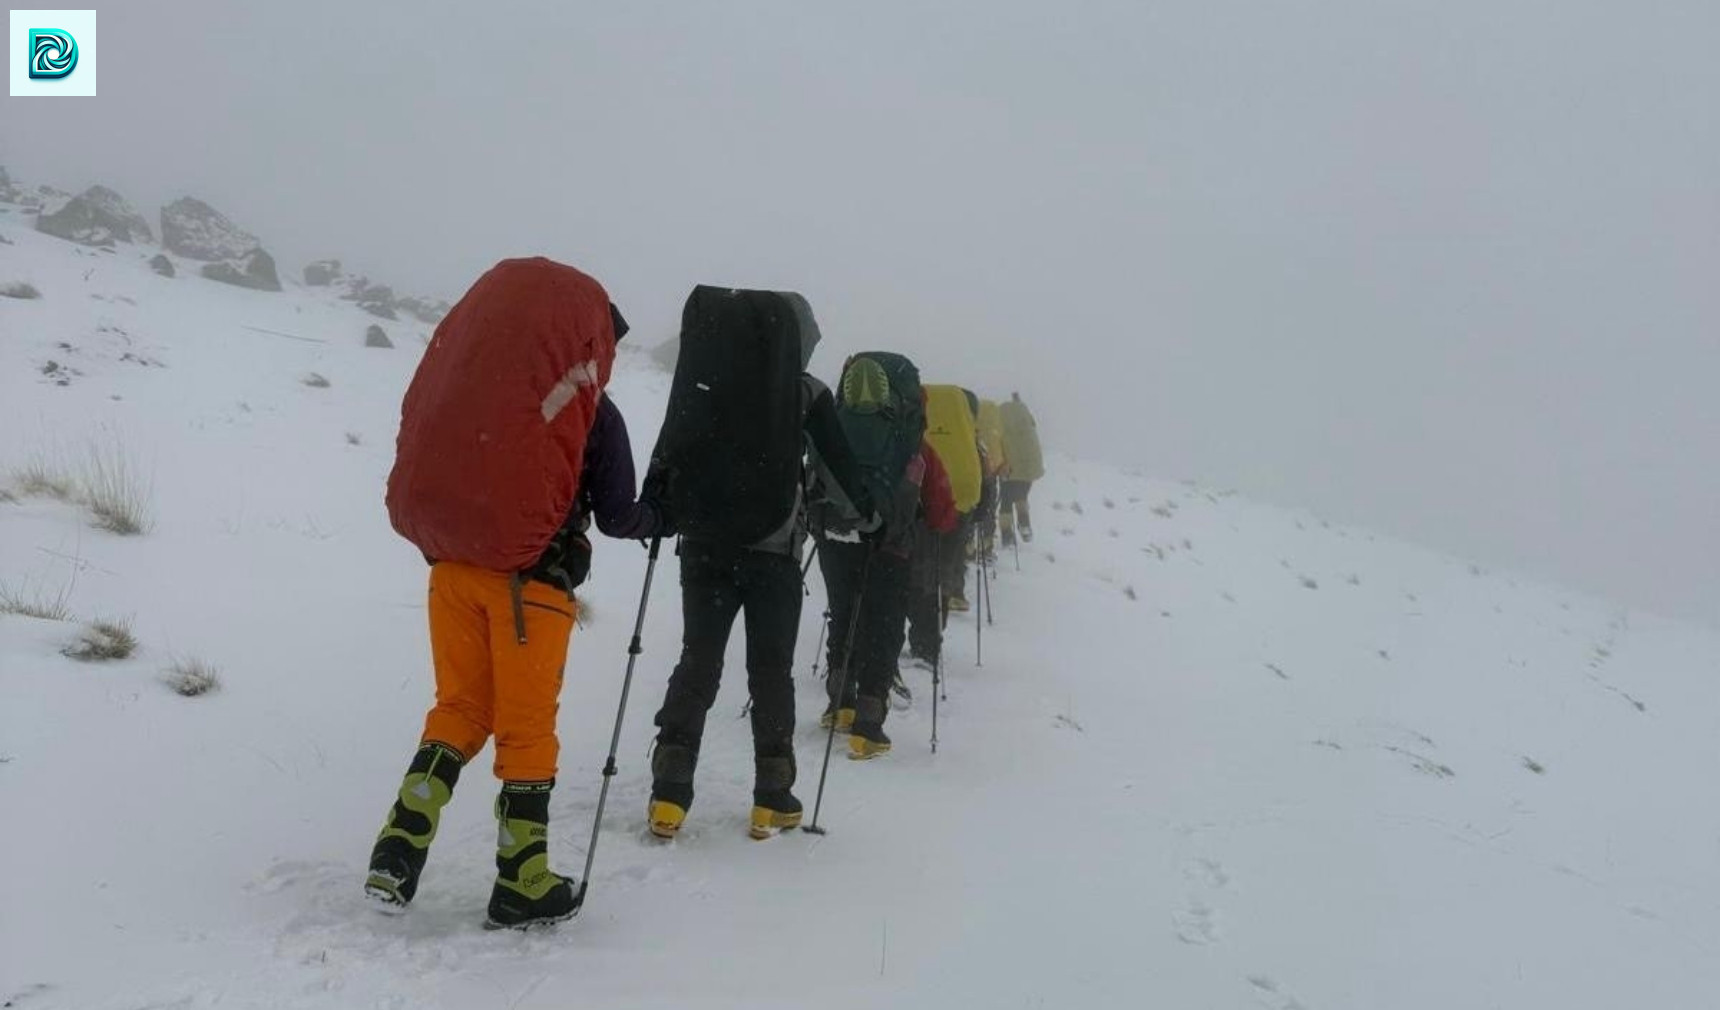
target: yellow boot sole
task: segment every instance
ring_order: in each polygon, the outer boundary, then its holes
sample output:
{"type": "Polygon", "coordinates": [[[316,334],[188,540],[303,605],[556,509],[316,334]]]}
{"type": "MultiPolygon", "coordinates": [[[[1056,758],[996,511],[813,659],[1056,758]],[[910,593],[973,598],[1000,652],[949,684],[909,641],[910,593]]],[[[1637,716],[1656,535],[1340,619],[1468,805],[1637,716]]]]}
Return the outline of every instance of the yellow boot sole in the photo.
{"type": "Polygon", "coordinates": [[[672,803],[664,801],[652,801],[649,806],[648,821],[651,834],[661,839],[672,839],[676,837],[686,817],[686,810],[672,803]]]}
{"type": "Polygon", "coordinates": [[[764,840],[773,837],[784,830],[799,828],[803,816],[801,812],[780,812],[756,805],[752,807],[749,834],[754,840],[764,840]]]}
{"type": "MultiPolygon", "coordinates": [[[[855,710],[850,707],[837,710],[834,721],[837,732],[845,734],[851,732],[855,716],[855,710]]],[[[820,718],[820,728],[829,729],[833,723],[828,712],[820,718]]]]}
{"type": "Polygon", "coordinates": [[[853,760],[870,760],[888,754],[891,749],[891,744],[872,741],[862,736],[855,735],[850,737],[849,744],[850,749],[849,758],[853,760]]]}

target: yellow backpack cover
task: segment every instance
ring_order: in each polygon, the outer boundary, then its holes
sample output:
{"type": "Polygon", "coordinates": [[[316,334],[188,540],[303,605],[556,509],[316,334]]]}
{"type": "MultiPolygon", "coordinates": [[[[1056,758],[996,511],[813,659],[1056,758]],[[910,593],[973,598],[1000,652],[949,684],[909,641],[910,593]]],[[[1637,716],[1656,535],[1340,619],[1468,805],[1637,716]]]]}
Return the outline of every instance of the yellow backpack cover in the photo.
{"type": "Polygon", "coordinates": [[[957,511],[965,513],[972,511],[980,501],[982,486],[975,419],[962,389],[954,385],[925,385],[927,422],[926,439],[937,453],[948,474],[957,511]]]}

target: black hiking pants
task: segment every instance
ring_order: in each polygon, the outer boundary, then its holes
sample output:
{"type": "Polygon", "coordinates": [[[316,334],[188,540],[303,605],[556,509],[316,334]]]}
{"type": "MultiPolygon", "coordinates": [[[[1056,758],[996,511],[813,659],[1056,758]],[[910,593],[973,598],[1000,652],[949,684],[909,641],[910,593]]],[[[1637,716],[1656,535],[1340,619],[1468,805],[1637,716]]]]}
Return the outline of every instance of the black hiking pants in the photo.
{"type": "Polygon", "coordinates": [[[755,751],[763,757],[791,753],[795,715],[792,670],[803,596],[800,568],[788,555],[682,540],[680,555],[684,631],[682,656],[670,678],[664,703],[655,718],[662,740],[686,744],[697,752],[708,713],[718,694],[727,644],[737,614],[744,611],[748,684],[755,751]]]}
{"type": "Polygon", "coordinates": [[[939,558],[943,593],[946,598],[955,597],[965,598],[966,581],[968,573],[967,549],[973,538],[975,516],[972,512],[959,515],[957,529],[939,536],[939,558]]]}
{"type": "Polygon", "coordinates": [[[834,706],[850,706],[858,695],[886,699],[904,641],[910,560],[866,544],[823,539],[819,549],[819,560],[830,603],[827,691],[834,706]],[[852,665],[848,672],[845,698],[837,698],[849,650],[847,638],[857,607],[859,612],[852,650],[852,665]]]}
{"type": "Polygon", "coordinates": [[[941,579],[939,572],[943,566],[942,547],[943,536],[931,531],[920,524],[917,530],[911,568],[910,591],[907,610],[907,641],[910,652],[916,659],[933,662],[942,648],[943,607],[939,594],[941,579]]]}

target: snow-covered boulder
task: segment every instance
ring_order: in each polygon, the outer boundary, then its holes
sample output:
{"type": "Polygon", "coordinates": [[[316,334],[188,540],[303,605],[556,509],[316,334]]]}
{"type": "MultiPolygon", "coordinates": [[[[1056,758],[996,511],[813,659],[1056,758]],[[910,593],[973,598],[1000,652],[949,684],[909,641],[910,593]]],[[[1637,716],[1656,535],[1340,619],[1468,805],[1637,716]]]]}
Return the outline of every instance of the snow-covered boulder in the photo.
{"type": "Polygon", "coordinates": [[[243,256],[205,265],[200,272],[204,278],[241,287],[264,291],[278,292],[282,290],[273,258],[261,248],[255,248],[243,256]]]}
{"type": "Polygon", "coordinates": [[[239,261],[260,248],[260,241],[209,205],[193,197],[184,197],[162,208],[160,216],[161,222],[162,244],[168,251],[180,256],[201,261],[239,261]]]}
{"type": "Polygon", "coordinates": [[[431,325],[438,323],[446,316],[451,307],[446,301],[434,301],[416,296],[399,297],[395,302],[395,308],[400,312],[404,312],[420,322],[431,325]]]}
{"type": "Polygon", "coordinates": [[[37,218],[37,230],[48,235],[89,246],[112,246],[117,242],[154,242],[154,235],[144,218],[118,193],[104,186],[91,187],[53,211],[44,210],[37,218]]]}
{"type": "Polygon", "coordinates": [[[398,318],[396,311],[396,299],[391,287],[371,282],[363,276],[350,279],[347,292],[342,298],[354,302],[361,308],[373,315],[383,319],[394,320],[398,318]]]}
{"type": "Polygon", "coordinates": [[[341,261],[337,259],[323,259],[307,264],[303,269],[304,282],[307,286],[320,287],[330,286],[343,276],[341,261]]]}
{"type": "Polygon", "coordinates": [[[56,207],[72,198],[73,194],[49,185],[40,185],[32,189],[25,189],[14,185],[13,192],[15,198],[13,202],[28,209],[40,210],[51,207],[56,207]]]}
{"type": "Polygon", "coordinates": [[[165,254],[158,253],[150,259],[149,265],[154,272],[164,277],[173,278],[176,274],[176,269],[173,263],[165,254]]]}

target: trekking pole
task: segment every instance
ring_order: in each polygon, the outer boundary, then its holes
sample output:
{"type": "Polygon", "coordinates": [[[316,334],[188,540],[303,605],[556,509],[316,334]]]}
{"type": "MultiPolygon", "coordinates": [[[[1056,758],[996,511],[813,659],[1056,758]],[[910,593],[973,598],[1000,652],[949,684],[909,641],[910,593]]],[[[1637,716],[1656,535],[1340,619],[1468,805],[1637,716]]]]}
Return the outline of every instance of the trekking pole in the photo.
{"type": "MultiPolygon", "coordinates": [[[[938,743],[939,702],[942,691],[942,679],[941,672],[943,651],[942,644],[943,635],[940,628],[938,639],[938,648],[933,659],[933,708],[932,729],[930,745],[932,753],[937,753],[938,743]]],[[[941,565],[935,578],[936,593],[941,602],[942,596],[941,565]]]]}
{"type": "Polygon", "coordinates": [[[983,550],[981,554],[980,581],[983,592],[983,597],[985,612],[985,621],[987,625],[994,625],[991,582],[995,575],[995,558],[989,558],[983,550]]]}
{"type": "Polygon", "coordinates": [[[866,555],[845,642],[843,663],[837,690],[832,699],[832,715],[811,824],[802,828],[806,833],[821,835],[828,833],[818,823],[836,731],[837,714],[845,697],[852,666],[855,640],[873,557],[877,549],[875,544],[869,544],[866,555]]]}
{"type": "Polygon", "coordinates": [[[832,612],[827,608],[823,613],[820,625],[820,630],[811,671],[814,679],[818,679],[819,666],[823,655],[825,638],[832,612]]]}
{"type": "Polygon", "coordinates": [[[807,580],[810,569],[817,556],[819,547],[819,543],[815,540],[802,570],[802,577],[803,591],[805,595],[810,596],[810,591],[807,585],[807,580]]]}
{"type": "MultiPolygon", "coordinates": [[[[823,651],[824,640],[830,616],[830,611],[828,605],[824,611],[820,626],[820,632],[811,671],[813,678],[817,680],[820,661],[823,651]]],[[[818,554],[820,542],[815,540],[806,562],[802,570],[803,594],[810,598],[810,590],[807,584],[807,578],[811,567],[818,554]]]]}
{"type": "Polygon", "coordinates": [[[654,537],[651,542],[640,602],[633,633],[628,649],[628,658],[613,735],[605,765],[602,771],[602,782],[583,874],[574,901],[575,912],[582,909],[588,892],[607,794],[613,777],[617,774],[616,757],[621,737],[623,722],[637,659],[642,652],[642,634],[646,610],[659,553],[661,537],[654,537]]]}
{"type": "MultiPolygon", "coordinates": [[[[938,649],[934,662],[934,673],[937,690],[934,697],[941,696],[943,700],[947,700],[947,690],[945,686],[947,680],[943,677],[944,635],[941,624],[938,639],[938,649]]],[[[937,570],[936,581],[939,605],[943,621],[947,623],[948,611],[947,602],[945,602],[942,586],[942,567],[937,570]]]]}
{"type": "MultiPolygon", "coordinates": [[[[974,604],[974,616],[976,628],[976,666],[983,667],[983,631],[985,623],[980,612],[983,606],[984,580],[984,567],[983,556],[981,556],[977,573],[979,577],[974,604]]],[[[976,554],[979,553],[978,531],[976,526],[975,535],[976,554]]]]}

